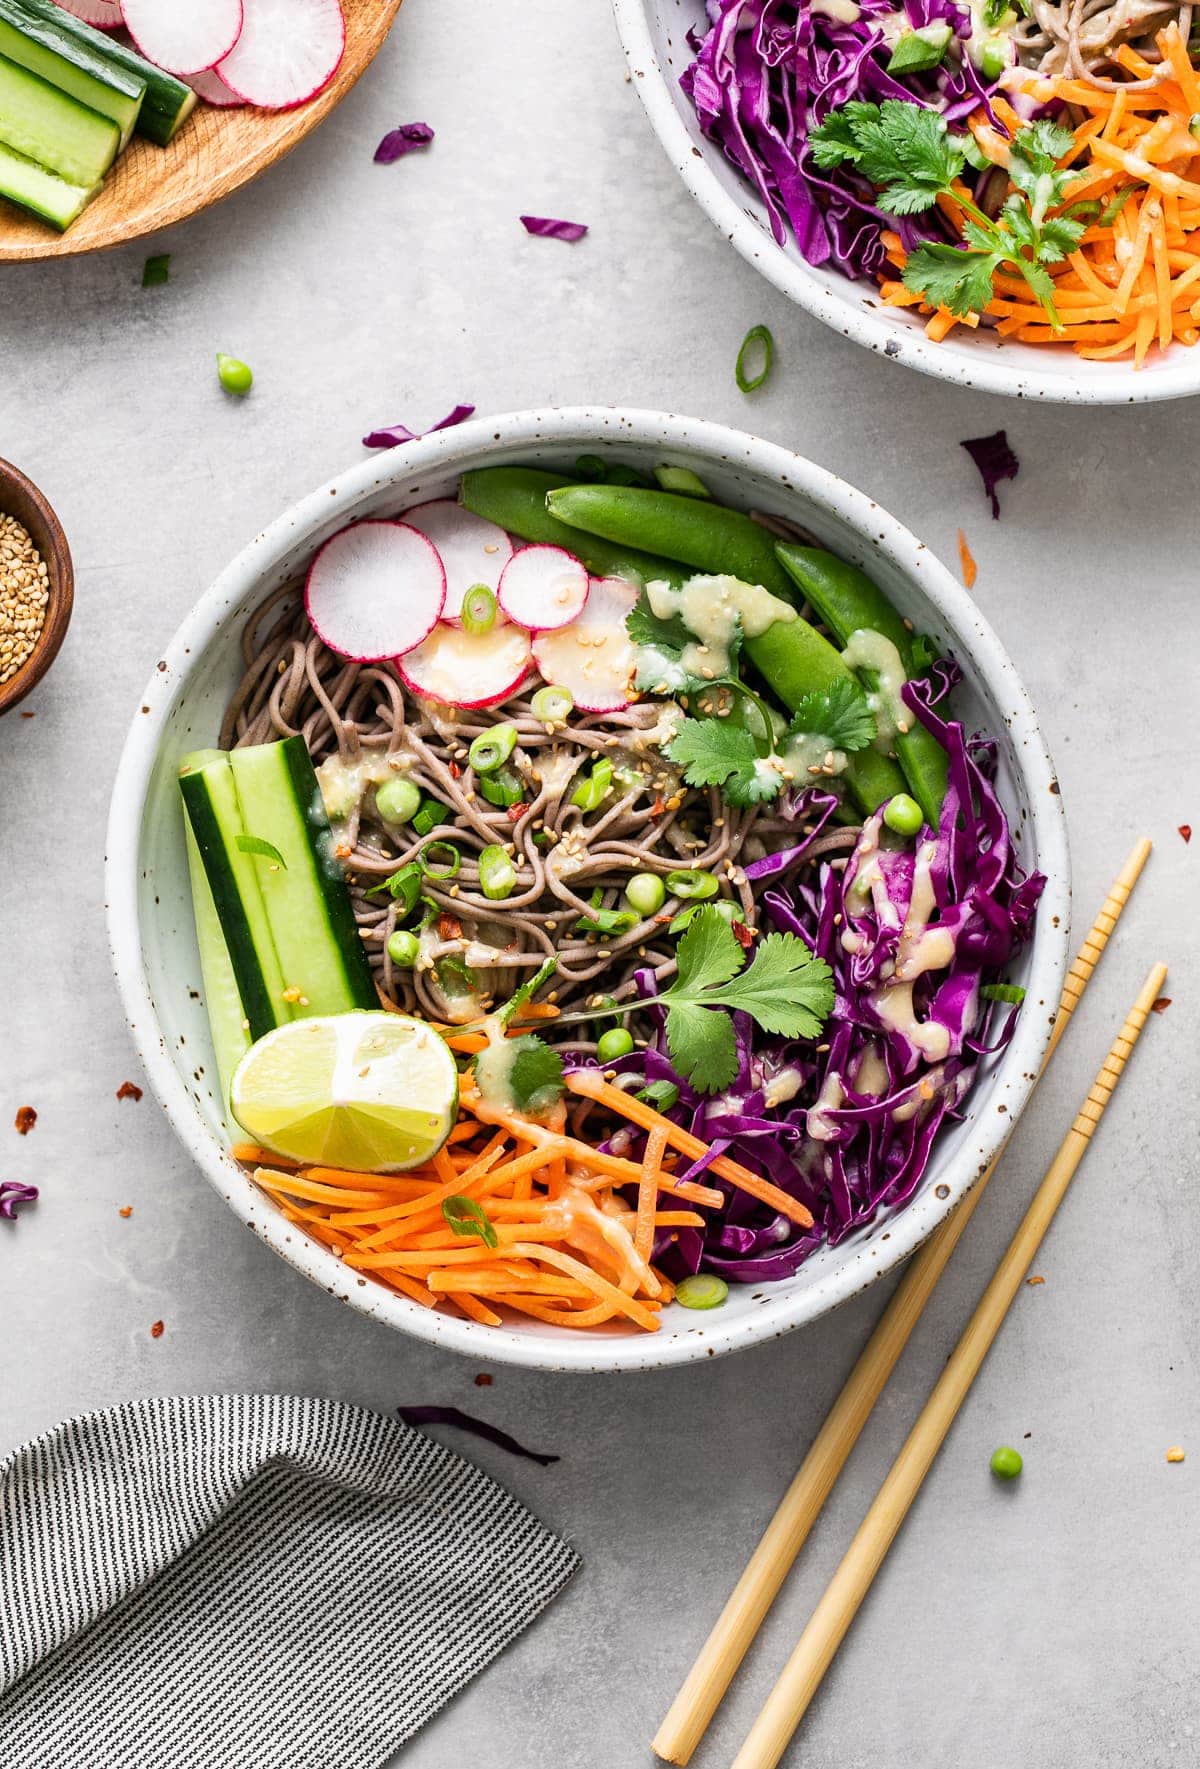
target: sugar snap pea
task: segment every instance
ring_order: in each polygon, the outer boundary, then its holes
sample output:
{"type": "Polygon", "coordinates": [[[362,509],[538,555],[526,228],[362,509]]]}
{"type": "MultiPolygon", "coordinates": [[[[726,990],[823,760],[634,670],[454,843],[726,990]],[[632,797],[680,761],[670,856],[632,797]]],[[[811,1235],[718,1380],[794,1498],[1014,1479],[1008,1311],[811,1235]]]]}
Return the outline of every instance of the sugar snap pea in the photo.
{"type": "MultiPolygon", "coordinates": [[[[559,520],[548,508],[548,494],[576,485],[569,475],[525,467],[498,467],[473,470],[462,475],[459,496],[463,506],[522,540],[558,546],[576,555],[594,576],[621,576],[642,582],[656,580],[677,584],[685,580],[688,573],[671,560],[652,556],[650,552],[571,527],[559,520]]],[[[626,496],[624,488],[611,488],[626,496]]],[[[695,508],[695,500],[683,500],[695,508]]]]}
{"type": "MultiPolygon", "coordinates": [[[[846,646],[853,632],[866,628],[880,633],[896,647],[907,674],[913,676],[913,634],[876,584],[858,568],[821,549],[780,542],[775,549],[778,560],[840,644],[846,646]]],[[[944,750],[914,716],[909,730],[896,736],[896,752],[910,790],[930,824],[937,827],[947,787],[947,758],[944,750]]]]}
{"type": "MultiPolygon", "coordinates": [[[[775,536],[742,512],[671,493],[598,485],[577,485],[548,493],[546,506],[572,530],[599,534],[610,543],[664,553],[703,573],[728,575],[759,585],[790,604],[795,603],[795,586],[775,555],[775,536]]],[[[837,679],[852,676],[836,648],[799,616],[795,621],[778,621],[761,635],[744,641],[745,655],[785,706],[796,709],[809,693],[827,691],[837,679]]],[[[906,787],[898,765],[874,749],[864,749],[848,758],[846,780],[861,806],[869,812],[906,787]]]]}

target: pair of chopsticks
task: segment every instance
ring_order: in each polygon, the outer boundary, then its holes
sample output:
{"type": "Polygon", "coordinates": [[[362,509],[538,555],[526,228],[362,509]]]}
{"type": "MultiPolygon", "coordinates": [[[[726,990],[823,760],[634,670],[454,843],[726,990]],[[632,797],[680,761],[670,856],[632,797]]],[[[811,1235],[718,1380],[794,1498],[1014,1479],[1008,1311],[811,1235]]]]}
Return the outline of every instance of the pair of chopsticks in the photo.
{"type": "MultiPolygon", "coordinates": [[[[1166,967],[1154,965],[1025,1216],[840,1565],[734,1762],[733,1769],[775,1769],[890,1547],[990,1347],[1064,1195],[1166,978],[1166,967]]],[[[653,1740],[654,1752],[669,1763],[687,1765],[844,1466],[1001,1158],[999,1154],[950,1217],[914,1256],[653,1740]]],[[[1042,1072],[1057,1048],[1152,849],[1148,839],[1134,846],[1069,970],[1042,1072]]]]}

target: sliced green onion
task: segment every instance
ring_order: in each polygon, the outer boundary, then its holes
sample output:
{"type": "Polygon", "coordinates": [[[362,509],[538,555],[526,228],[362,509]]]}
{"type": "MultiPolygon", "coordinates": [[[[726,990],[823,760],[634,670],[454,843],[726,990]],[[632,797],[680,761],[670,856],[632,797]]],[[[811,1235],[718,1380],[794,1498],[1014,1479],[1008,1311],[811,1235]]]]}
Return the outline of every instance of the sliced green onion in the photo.
{"type": "Polygon", "coordinates": [[[980,990],[980,994],[983,999],[1005,1003],[1018,1007],[1025,1001],[1026,991],[1022,986],[1011,984],[999,983],[984,985],[980,990]]]}
{"type": "Polygon", "coordinates": [[[367,895],[386,893],[402,903],[401,918],[406,918],[416,905],[420,892],[423,875],[422,868],[415,862],[409,862],[388,878],[367,891],[367,895]]]}
{"type": "Polygon", "coordinates": [[[517,883],[518,873],[512,858],[504,848],[497,844],[490,844],[481,851],[478,862],[479,881],[482,894],[490,900],[503,900],[511,894],[517,883]]]}
{"type": "MultiPolygon", "coordinates": [[[[667,930],[669,934],[677,934],[683,932],[705,904],[696,901],[679,912],[670,923],[667,930]]],[[[742,918],[741,906],[728,899],[721,899],[706,905],[717,912],[731,925],[742,918]]]]}
{"type": "Polygon", "coordinates": [[[633,876],[626,885],[624,894],[631,907],[643,917],[652,916],[660,910],[665,900],[666,889],[661,878],[651,873],[640,873],[633,876]]]}
{"type": "Polygon", "coordinates": [[[650,1083],[636,1094],[637,1099],[648,1104],[661,1113],[667,1113],[679,1102],[680,1090],[676,1084],[665,1080],[657,1080],[650,1083]]]}
{"type": "Polygon", "coordinates": [[[601,1062],[610,1062],[630,1054],[634,1048],[634,1039],[627,1030],[617,1027],[603,1033],[597,1042],[596,1053],[601,1062]]]}
{"type": "Polygon", "coordinates": [[[746,335],[739,350],[735,365],[735,376],[738,387],[744,393],[756,390],[766,381],[773,363],[774,341],[770,330],[764,325],[759,324],[751,328],[746,335]],[[756,374],[747,373],[747,358],[761,350],[761,367],[756,374]]]}
{"type": "Polygon", "coordinates": [[[388,938],[386,948],[392,963],[400,968],[411,969],[415,967],[420,951],[420,946],[416,935],[406,930],[396,929],[388,938]]]}
{"type": "Polygon", "coordinates": [[[595,907],[587,917],[581,917],[575,924],[575,931],[606,936],[617,936],[627,933],[638,926],[641,918],[636,912],[595,907]]]}
{"type": "Polygon", "coordinates": [[[375,803],[378,814],[386,823],[401,825],[409,823],[419,810],[421,803],[421,793],[414,783],[402,778],[385,781],[376,788],[375,803]]]}
{"type": "MultiPolygon", "coordinates": [[[[1097,226],[1104,228],[1110,227],[1138,187],[1130,184],[1119,191],[1109,203],[1101,209],[1097,219],[1097,226]]],[[[1198,135],[1198,129],[1193,125],[1200,125],[1200,113],[1189,122],[1189,132],[1198,135]]]]}
{"type": "Polygon", "coordinates": [[[711,499],[711,493],[705,483],[690,469],[680,467],[662,466],[654,469],[654,476],[662,490],[683,495],[706,499],[711,499]]]}
{"type": "Polygon", "coordinates": [[[464,1195],[455,1195],[445,1199],[442,1204],[442,1213],[445,1221],[455,1235],[466,1237],[479,1237],[487,1247],[495,1249],[498,1245],[498,1237],[495,1229],[482,1206],[474,1199],[464,1195]]]}
{"type": "Polygon", "coordinates": [[[147,288],[165,285],[169,280],[170,254],[149,257],[144,263],[142,280],[142,287],[147,288]]]}
{"type": "Polygon", "coordinates": [[[509,722],[493,727],[473,740],[468,751],[469,764],[478,776],[494,773],[510,758],[517,744],[518,738],[517,727],[509,722]]]}
{"type": "Polygon", "coordinates": [[[511,770],[502,766],[496,772],[480,776],[477,783],[480,792],[487,802],[501,808],[507,808],[522,802],[525,795],[524,782],[511,770]]]}
{"type": "Polygon", "coordinates": [[[581,478],[588,480],[603,480],[607,470],[605,461],[599,456],[592,454],[587,454],[579,457],[575,463],[576,471],[581,478]]]}
{"type": "Polygon", "coordinates": [[[445,808],[440,802],[429,797],[422,801],[420,808],[412,820],[412,827],[418,835],[427,835],[445,820],[445,808]]]}
{"type": "Polygon", "coordinates": [[[473,586],[466,591],[463,597],[460,614],[463,629],[473,635],[481,635],[491,631],[497,619],[497,601],[494,593],[489,586],[481,583],[473,586]]]}
{"type": "Polygon", "coordinates": [[[669,873],[665,880],[667,893],[686,901],[704,901],[718,895],[719,881],[715,876],[692,869],[683,869],[669,873]]]}
{"type": "Polygon", "coordinates": [[[535,718],[547,724],[563,723],[574,708],[573,696],[567,689],[552,685],[547,685],[537,690],[531,698],[530,708],[535,718]]]}
{"type": "Polygon", "coordinates": [[[953,32],[949,23],[937,22],[904,33],[899,39],[885,70],[892,75],[927,70],[940,66],[945,57],[953,32]]]}
{"type": "Polygon", "coordinates": [[[570,803],[586,813],[598,809],[611,790],[613,775],[613,763],[606,757],[600,757],[594,765],[590,773],[577,787],[571,797],[570,803]]]}
{"type": "Polygon", "coordinates": [[[1009,65],[1008,47],[1004,39],[993,37],[985,40],[978,53],[978,65],[980,73],[986,80],[997,81],[1009,65]]]}
{"type": "Polygon", "coordinates": [[[918,803],[906,793],[898,793],[890,799],[884,809],[882,820],[885,826],[894,833],[907,837],[916,836],[924,825],[924,815],[918,803]]]}
{"type": "Polygon", "coordinates": [[[461,868],[462,860],[461,852],[454,843],[444,840],[436,840],[425,845],[419,856],[419,865],[427,876],[436,880],[450,880],[457,876],[461,868]],[[438,854],[446,856],[444,860],[435,861],[432,857],[438,854]]]}
{"type": "Polygon", "coordinates": [[[697,1310],[707,1310],[721,1306],[727,1299],[729,1292],[728,1284],[717,1275],[705,1273],[696,1273],[683,1279],[675,1289],[675,1299],[684,1307],[697,1310]]]}

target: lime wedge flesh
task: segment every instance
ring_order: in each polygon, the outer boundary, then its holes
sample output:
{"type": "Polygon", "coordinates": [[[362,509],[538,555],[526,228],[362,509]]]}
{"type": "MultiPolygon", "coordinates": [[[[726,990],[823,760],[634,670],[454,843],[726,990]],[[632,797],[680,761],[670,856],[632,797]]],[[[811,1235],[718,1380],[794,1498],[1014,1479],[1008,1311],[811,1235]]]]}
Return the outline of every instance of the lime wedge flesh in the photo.
{"type": "Polygon", "coordinates": [[[295,1162],[369,1172],[400,1172],[423,1164],[443,1146],[458,1113],[458,1077],[454,1059],[441,1037],[429,1026],[414,1018],[381,1012],[350,1012],[287,1022],[256,1042],[240,1061],[231,1082],[231,1107],[239,1126],[258,1144],[295,1162]]]}

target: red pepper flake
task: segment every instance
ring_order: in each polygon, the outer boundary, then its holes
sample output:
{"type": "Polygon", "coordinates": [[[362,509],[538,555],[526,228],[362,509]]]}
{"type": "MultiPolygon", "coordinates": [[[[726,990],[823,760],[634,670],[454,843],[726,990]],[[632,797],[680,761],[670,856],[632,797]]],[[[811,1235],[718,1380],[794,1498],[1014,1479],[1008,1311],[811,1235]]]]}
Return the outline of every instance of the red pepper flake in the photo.
{"type": "Polygon", "coordinates": [[[26,1105],[19,1108],[15,1117],[15,1128],[20,1135],[24,1136],[28,1134],[36,1124],[38,1115],[34,1108],[26,1105]]]}
{"type": "Polygon", "coordinates": [[[1192,832],[1192,827],[1188,824],[1183,824],[1178,827],[1178,832],[1182,838],[1185,844],[1190,843],[1192,832]]]}
{"type": "Polygon", "coordinates": [[[477,1387],[490,1387],[493,1383],[493,1378],[491,1374],[485,1373],[479,1373],[474,1377],[474,1382],[477,1387]]]}
{"type": "Polygon", "coordinates": [[[343,860],[350,858],[353,852],[352,846],[342,843],[336,846],[334,850],[336,857],[343,860]]]}
{"type": "Polygon", "coordinates": [[[973,587],[977,579],[978,569],[976,561],[970,550],[964,530],[960,528],[958,532],[958,547],[960,560],[962,580],[965,586],[969,591],[973,587]]]}
{"type": "Polygon", "coordinates": [[[753,942],[754,937],[750,929],[745,923],[735,919],[731,924],[732,931],[739,944],[745,949],[749,949],[753,942]]]}
{"type": "Polygon", "coordinates": [[[23,720],[32,720],[37,714],[33,711],[23,711],[20,716],[23,720]]]}
{"type": "Polygon", "coordinates": [[[452,761],[448,763],[448,771],[451,777],[455,779],[461,778],[462,772],[461,768],[456,762],[452,761]]]}
{"type": "Polygon", "coordinates": [[[115,1096],[118,1101],[131,1100],[138,1103],[143,1097],[143,1090],[131,1081],[127,1080],[120,1085],[115,1096]]]}
{"type": "Polygon", "coordinates": [[[1164,996],[1159,996],[1152,1004],[1151,1011],[1160,1014],[1164,1013],[1170,1006],[1172,1002],[1172,998],[1164,996]]]}
{"type": "Polygon", "coordinates": [[[160,1319],[151,1324],[150,1331],[150,1336],[157,1340],[163,1336],[165,1329],[165,1325],[164,1321],[160,1319]]]}
{"type": "Polygon", "coordinates": [[[652,804],[650,812],[651,816],[660,816],[664,814],[666,809],[666,804],[661,795],[657,795],[652,804]]]}
{"type": "Polygon", "coordinates": [[[131,1217],[133,1213],[133,1206],[124,1206],[118,1208],[118,1215],[123,1219],[127,1219],[131,1217]]]}
{"type": "Polygon", "coordinates": [[[507,807],[507,816],[511,823],[518,823],[528,807],[524,801],[520,801],[507,807]]]}
{"type": "Polygon", "coordinates": [[[461,938],[463,932],[462,925],[458,918],[448,913],[443,913],[438,916],[437,927],[439,938],[443,940],[451,940],[461,938]]]}
{"type": "Polygon", "coordinates": [[[1026,1284],[1031,1287],[1045,1284],[1045,1277],[1038,1275],[1026,1278],[1026,1284]]]}

